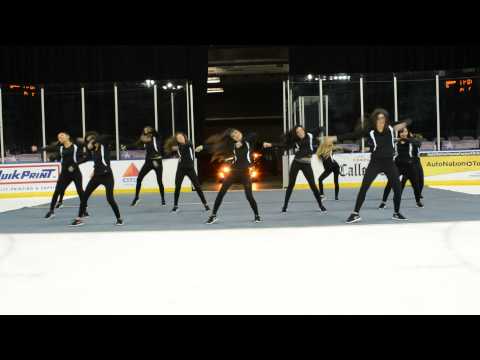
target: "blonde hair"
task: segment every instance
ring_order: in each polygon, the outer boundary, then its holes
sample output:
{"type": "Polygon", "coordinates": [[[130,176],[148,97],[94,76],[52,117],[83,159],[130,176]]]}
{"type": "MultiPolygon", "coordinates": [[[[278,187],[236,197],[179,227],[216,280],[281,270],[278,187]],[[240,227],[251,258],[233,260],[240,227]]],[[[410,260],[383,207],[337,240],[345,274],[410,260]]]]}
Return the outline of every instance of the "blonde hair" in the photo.
{"type": "Polygon", "coordinates": [[[333,144],[329,144],[324,141],[323,141],[318,148],[316,154],[319,158],[326,158],[330,157],[330,155],[334,148],[334,146],[333,144]]]}

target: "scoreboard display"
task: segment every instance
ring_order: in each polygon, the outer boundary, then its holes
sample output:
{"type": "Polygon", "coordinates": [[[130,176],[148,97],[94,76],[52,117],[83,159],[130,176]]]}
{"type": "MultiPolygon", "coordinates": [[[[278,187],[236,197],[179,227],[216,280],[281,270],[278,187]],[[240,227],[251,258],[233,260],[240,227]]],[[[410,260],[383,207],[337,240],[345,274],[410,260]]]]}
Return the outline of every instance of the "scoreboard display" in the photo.
{"type": "Polygon", "coordinates": [[[473,83],[473,79],[457,79],[453,80],[446,80],[445,83],[445,88],[451,91],[461,94],[469,93],[472,91],[473,83]]]}
{"type": "Polygon", "coordinates": [[[36,86],[30,85],[29,85],[28,85],[9,84],[8,86],[7,84],[8,89],[13,92],[17,92],[23,95],[24,96],[32,96],[32,97],[37,95],[37,91],[36,86]]]}

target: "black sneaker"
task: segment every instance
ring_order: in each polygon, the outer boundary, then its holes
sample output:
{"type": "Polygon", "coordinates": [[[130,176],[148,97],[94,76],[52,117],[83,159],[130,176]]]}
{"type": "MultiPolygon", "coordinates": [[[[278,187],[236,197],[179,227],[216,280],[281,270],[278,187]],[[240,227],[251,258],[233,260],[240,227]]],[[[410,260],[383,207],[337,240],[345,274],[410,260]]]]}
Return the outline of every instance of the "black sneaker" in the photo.
{"type": "Polygon", "coordinates": [[[400,213],[394,213],[392,217],[393,220],[405,221],[409,220],[405,217],[400,213]]]}
{"type": "Polygon", "coordinates": [[[255,215],[254,222],[257,223],[263,222],[263,221],[260,217],[259,215],[255,215]]]}
{"type": "Polygon", "coordinates": [[[166,204],[165,200],[162,200],[162,206],[166,206],[166,204]]]}
{"type": "Polygon", "coordinates": [[[386,208],[386,204],[387,203],[383,202],[379,205],[378,209],[385,209],[386,208]]]}
{"type": "Polygon", "coordinates": [[[424,206],[422,202],[420,201],[418,201],[416,205],[418,208],[424,208],[424,206]]]}
{"type": "Polygon", "coordinates": [[[63,206],[63,202],[58,202],[55,207],[57,209],[64,207],[63,206]]]}
{"type": "Polygon", "coordinates": [[[176,213],[179,211],[178,206],[174,206],[171,211],[171,212],[176,213]]]}
{"type": "Polygon", "coordinates": [[[131,204],[132,207],[138,206],[137,205],[139,201],[139,198],[134,198],[134,199],[131,204]]]}
{"type": "Polygon", "coordinates": [[[210,207],[206,204],[205,205],[204,203],[205,211],[210,211],[210,207]]]}
{"type": "Polygon", "coordinates": [[[283,213],[287,213],[287,208],[285,207],[283,207],[281,211],[283,213]]]}
{"type": "Polygon", "coordinates": [[[116,221],[115,225],[118,226],[123,226],[124,224],[123,220],[119,218],[116,220],[116,221]]]}
{"type": "Polygon", "coordinates": [[[361,221],[361,216],[360,218],[359,214],[352,213],[351,215],[350,213],[350,215],[346,221],[347,224],[353,223],[361,221]]]}
{"type": "Polygon", "coordinates": [[[83,214],[83,215],[80,216],[80,218],[89,218],[89,216],[88,212],[85,211],[83,214]]]}
{"type": "Polygon", "coordinates": [[[83,223],[80,219],[76,219],[68,226],[75,227],[76,227],[84,225],[84,221],[83,223]]]}
{"type": "Polygon", "coordinates": [[[216,222],[217,222],[218,219],[217,218],[215,215],[211,215],[207,221],[206,224],[212,224],[216,222]]]}
{"type": "Polygon", "coordinates": [[[53,211],[49,211],[45,216],[45,219],[51,219],[55,217],[55,215],[53,211]]]}
{"type": "Polygon", "coordinates": [[[335,197],[335,200],[338,201],[340,199],[337,197],[335,197]]]}
{"type": "Polygon", "coordinates": [[[320,205],[319,211],[324,214],[328,213],[327,212],[327,209],[322,205],[320,205]]]}

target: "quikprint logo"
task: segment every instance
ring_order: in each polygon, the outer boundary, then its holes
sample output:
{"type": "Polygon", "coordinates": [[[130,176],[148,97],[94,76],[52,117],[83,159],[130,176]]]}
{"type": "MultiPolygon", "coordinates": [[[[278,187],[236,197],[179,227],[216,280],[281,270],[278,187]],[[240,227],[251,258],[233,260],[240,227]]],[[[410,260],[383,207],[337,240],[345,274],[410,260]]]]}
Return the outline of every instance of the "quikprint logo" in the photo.
{"type": "Polygon", "coordinates": [[[11,166],[6,167],[0,167],[0,184],[30,183],[40,183],[47,182],[56,181],[58,177],[58,168],[54,166],[52,167],[33,167],[11,166]]]}
{"type": "Polygon", "coordinates": [[[122,181],[125,183],[129,183],[136,182],[136,180],[139,174],[139,172],[137,168],[134,163],[131,163],[122,176],[122,181]]]}

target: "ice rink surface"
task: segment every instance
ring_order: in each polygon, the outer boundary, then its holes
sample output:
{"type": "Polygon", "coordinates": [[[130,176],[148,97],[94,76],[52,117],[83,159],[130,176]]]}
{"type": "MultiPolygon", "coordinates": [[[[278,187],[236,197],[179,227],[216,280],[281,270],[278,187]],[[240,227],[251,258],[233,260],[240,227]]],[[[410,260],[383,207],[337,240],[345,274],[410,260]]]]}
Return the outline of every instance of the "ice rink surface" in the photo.
{"type": "MultiPolygon", "coordinates": [[[[307,190],[294,190],[287,215],[280,213],[285,191],[259,191],[254,194],[265,222],[256,225],[243,192],[229,192],[219,212],[219,223],[205,226],[208,215],[202,208],[195,193],[181,193],[179,214],[170,214],[172,194],[167,194],[168,207],[161,207],[158,194],[144,194],[138,207],[130,207],[131,195],[116,196],[126,225],[122,227],[113,226],[114,216],[103,195],[93,197],[89,203],[90,218],[79,228],[66,227],[78,211],[78,199],[68,199],[52,220],[43,220],[48,200],[19,199],[14,211],[11,202],[0,199],[1,206],[11,210],[0,213],[0,314],[480,314],[480,245],[478,240],[480,188],[444,187],[439,189],[425,188],[425,209],[416,209],[410,187],[405,190],[402,212],[410,221],[398,223],[391,220],[392,200],[387,210],[377,210],[383,188],[371,188],[361,213],[363,223],[349,225],[343,223],[352,209],[357,189],[342,189],[339,201],[332,201],[332,190],[326,190],[328,215],[319,213],[311,192],[307,190]]],[[[210,192],[205,195],[211,205],[217,193],[210,192]]]]}

